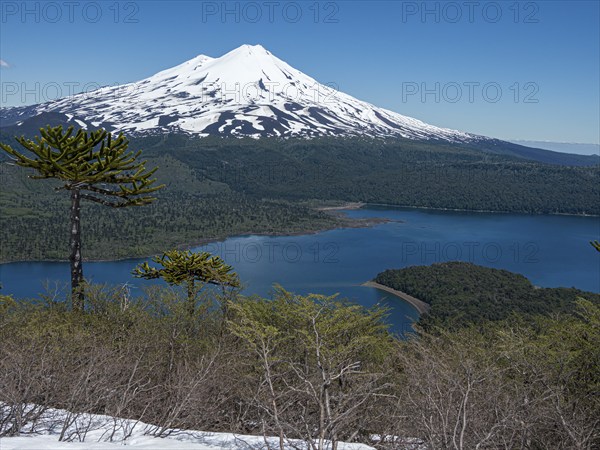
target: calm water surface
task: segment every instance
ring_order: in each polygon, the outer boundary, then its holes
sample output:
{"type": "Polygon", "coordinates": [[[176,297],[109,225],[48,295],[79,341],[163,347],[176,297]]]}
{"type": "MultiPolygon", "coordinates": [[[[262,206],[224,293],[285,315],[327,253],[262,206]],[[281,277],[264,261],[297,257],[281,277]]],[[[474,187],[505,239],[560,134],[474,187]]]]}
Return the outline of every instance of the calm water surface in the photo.
{"type": "MultiPolygon", "coordinates": [[[[370,228],[333,230],[311,235],[282,237],[242,236],[196,248],[218,254],[234,267],[245,284],[245,293],[269,296],[275,282],[296,293],[339,294],[367,306],[383,303],[391,308],[390,321],[397,332],[405,329],[419,316],[410,305],[386,293],[359,285],[385,269],[455,260],[467,261],[490,267],[505,269],[525,275],[536,285],[546,287],[567,286],[600,293],[600,255],[588,244],[591,239],[600,239],[600,219],[594,217],[542,216],[456,212],[370,206],[364,209],[347,211],[350,217],[384,217],[393,221],[370,228]]],[[[44,291],[44,284],[65,286],[68,281],[68,263],[30,262],[0,265],[0,281],[3,286],[2,292],[20,297],[34,297],[44,291]]],[[[149,282],[136,279],[130,275],[132,268],[142,260],[85,263],[85,277],[97,283],[121,284],[130,283],[134,293],[149,282]]]]}

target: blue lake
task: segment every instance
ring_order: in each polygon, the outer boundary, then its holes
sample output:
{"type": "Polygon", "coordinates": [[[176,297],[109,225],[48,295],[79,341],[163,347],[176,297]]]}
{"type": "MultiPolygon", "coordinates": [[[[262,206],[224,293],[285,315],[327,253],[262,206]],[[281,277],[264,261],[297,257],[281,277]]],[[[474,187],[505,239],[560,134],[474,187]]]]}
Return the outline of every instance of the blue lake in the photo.
{"type": "MultiPolygon", "coordinates": [[[[486,266],[505,269],[525,275],[536,285],[546,287],[566,286],[600,293],[600,256],[589,244],[589,240],[600,239],[600,217],[546,216],[461,212],[370,206],[362,209],[347,211],[350,217],[384,217],[393,221],[370,228],[338,229],[304,236],[240,236],[202,246],[195,249],[209,251],[222,257],[238,272],[246,287],[243,293],[270,296],[274,282],[280,284],[286,289],[298,293],[339,294],[367,306],[382,303],[391,308],[390,320],[396,332],[405,329],[417,318],[417,313],[410,305],[386,293],[359,285],[385,269],[455,260],[467,261],[486,266]]],[[[50,262],[27,262],[0,265],[0,281],[3,286],[2,292],[19,298],[35,297],[44,291],[44,283],[65,286],[68,280],[68,263],[50,262]]],[[[141,259],[110,262],[89,262],[84,265],[84,275],[93,282],[115,284],[129,283],[134,294],[150,282],[135,279],[130,274],[132,269],[141,259]]]]}

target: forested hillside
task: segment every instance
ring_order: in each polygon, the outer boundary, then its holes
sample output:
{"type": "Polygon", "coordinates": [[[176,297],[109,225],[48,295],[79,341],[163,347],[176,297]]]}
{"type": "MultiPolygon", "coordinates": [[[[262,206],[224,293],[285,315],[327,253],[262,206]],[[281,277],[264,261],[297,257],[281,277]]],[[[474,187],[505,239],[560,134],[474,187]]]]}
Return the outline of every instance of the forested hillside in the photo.
{"type": "Polygon", "coordinates": [[[431,309],[419,319],[419,324],[428,329],[434,326],[440,326],[446,328],[457,328],[489,321],[500,321],[513,317],[529,318],[539,315],[543,315],[574,312],[577,298],[584,298],[600,305],[600,295],[571,288],[537,288],[524,276],[507,271],[484,267],[462,262],[449,262],[423,266],[414,266],[396,270],[387,270],[377,275],[375,282],[409,294],[431,305],[431,309]]]}
{"type": "MultiPolygon", "coordinates": [[[[98,259],[141,256],[155,253],[165,248],[243,233],[290,233],[314,231],[349,224],[343,220],[306,207],[329,202],[365,202],[424,207],[541,213],[599,214],[600,168],[552,166],[488,154],[462,147],[405,140],[384,141],[368,139],[325,139],[305,140],[188,138],[179,134],[132,139],[130,149],[143,149],[143,157],[158,167],[157,178],[168,187],[157,193],[158,201],[147,207],[115,210],[85,204],[82,216],[86,258],[98,259]]],[[[64,192],[54,192],[55,182],[27,179],[27,170],[10,165],[6,155],[0,153],[0,237],[3,242],[0,261],[64,259],[67,232],[68,199],[64,192]]],[[[2,140],[18,147],[7,135],[2,140]]]]}
{"type": "MultiPolygon", "coordinates": [[[[84,257],[92,259],[119,258],[150,255],[178,245],[200,243],[205,240],[223,238],[230,235],[249,233],[298,233],[346,225],[343,219],[284,201],[258,199],[232,190],[225,184],[195,177],[188,167],[165,155],[151,162],[161,165],[157,177],[169,186],[157,193],[158,201],[141,208],[114,209],[84,202],[82,210],[83,230],[85,238],[84,257]]],[[[68,255],[68,233],[69,195],[52,190],[57,182],[42,180],[31,180],[24,177],[25,169],[1,164],[0,169],[2,188],[0,195],[0,235],[2,242],[0,250],[0,261],[23,260],[65,259],[68,255]]]]}
{"type": "Polygon", "coordinates": [[[564,167],[531,162],[474,150],[463,146],[395,139],[388,141],[368,139],[260,140],[203,139],[171,136],[167,138],[147,138],[140,141],[133,140],[134,145],[154,153],[166,153],[193,168],[198,176],[226,183],[234,190],[260,197],[295,200],[314,199],[331,199],[423,207],[539,213],[600,214],[600,205],[597,201],[600,190],[600,167],[564,167]]]}

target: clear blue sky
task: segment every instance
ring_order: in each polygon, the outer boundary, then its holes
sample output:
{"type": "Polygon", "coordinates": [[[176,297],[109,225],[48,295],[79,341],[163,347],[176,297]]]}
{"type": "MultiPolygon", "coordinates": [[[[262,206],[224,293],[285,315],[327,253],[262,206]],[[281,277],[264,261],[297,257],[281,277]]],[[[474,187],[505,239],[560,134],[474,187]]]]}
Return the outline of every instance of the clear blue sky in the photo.
{"type": "Polygon", "coordinates": [[[30,2],[0,1],[0,72],[2,87],[2,106],[29,104],[55,97],[59,89],[66,96],[70,89],[136,81],[202,53],[216,57],[242,44],[261,44],[284,61],[324,83],[333,81],[340,90],[377,105],[441,126],[502,138],[600,143],[600,1],[483,2],[403,2],[313,2],[171,2],[153,1],[125,2],[30,2]]]}

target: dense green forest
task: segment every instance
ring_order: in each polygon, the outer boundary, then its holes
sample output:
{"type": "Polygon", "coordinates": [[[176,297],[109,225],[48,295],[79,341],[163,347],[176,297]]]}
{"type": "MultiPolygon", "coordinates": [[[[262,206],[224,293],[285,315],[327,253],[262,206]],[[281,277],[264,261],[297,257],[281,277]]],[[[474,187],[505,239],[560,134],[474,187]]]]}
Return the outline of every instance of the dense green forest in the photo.
{"type": "MultiPolygon", "coordinates": [[[[346,220],[316,211],[306,205],[353,201],[424,207],[543,213],[599,214],[600,168],[554,166],[491,154],[459,146],[403,140],[386,141],[367,139],[324,139],[305,140],[192,138],[179,135],[132,138],[130,149],[143,149],[143,157],[158,168],[157,177],[168,187],[158,192],[158,201],[149,206],[118,211],[84,204],[83,218],[84,258],[100,259],[152,255],[163,249],[236,234],[253,233],[291,233],[311,231],[351,224],[346,220]]],[[[53,192],[53,182],[29,180],[27,170],[9,165],[5,154],[0,156],[0,261],[66,259],[68,200],[63,193],[53,192]]],[[[2,142],[15,143],[3,135],[2,142]]]]}
{"type": "MultiPolygon", "coordinates": [[[[169,186],[157,193],[158,201],[146,206],[121,209],[113,209],[84,202],[82,209],[84,244],[84,257],[90,259],[121,258],[156,254],[163,249],[185,244],[201,243],[209,239],[218,239],[237,234],[254,233],[297,233],[356,224],[343,219],[286,201],[259,199],[231,190],[227,185],[209,180],[200,180],[191,175],[189,168],[166,155],[151,161],[160,165],[159,179],[169,186]]],[[[26,179],[24,169],[4,164],[0,167],[2,186],[0,194],[0,261],[23,260],[67,259],[69,197],[63,192],[55,192],[52,187],[58,184],[52,181],[26,179]]]]}
{"type": "Polygon", "coordinates": [[[282,198],[290,200],[327,199],[424,207],[536,213],[600,214],[600,205],[597,201],[600,190],[600,167],[564,167],[536,163],[447,144],[402,140],[387,141],[368,139],[270,140],[197,138],[171,136],[167,138],[148,138],[131,142],[151,153],[166,153],[190,166],[198,176],[225,183],[234,190],[262,198],[282,198]]]}
{"type": "Polygon", "coordinates": [[[525,276],[504,270],[494,269],[463,262],[449,262],[423,266],[415,266],[394,270],[387,270],[377,275],[375,282],[409,294],[430,304],[432,309],[420,317],[419,324],[429,331],[435,327],[456,328],[493,321],[507,320],[512,317],[528,318],[532,316],[574,312],[577,298],[584,298],[600,306],[600,295],[571,288],[536,288],[525,276]]]}

